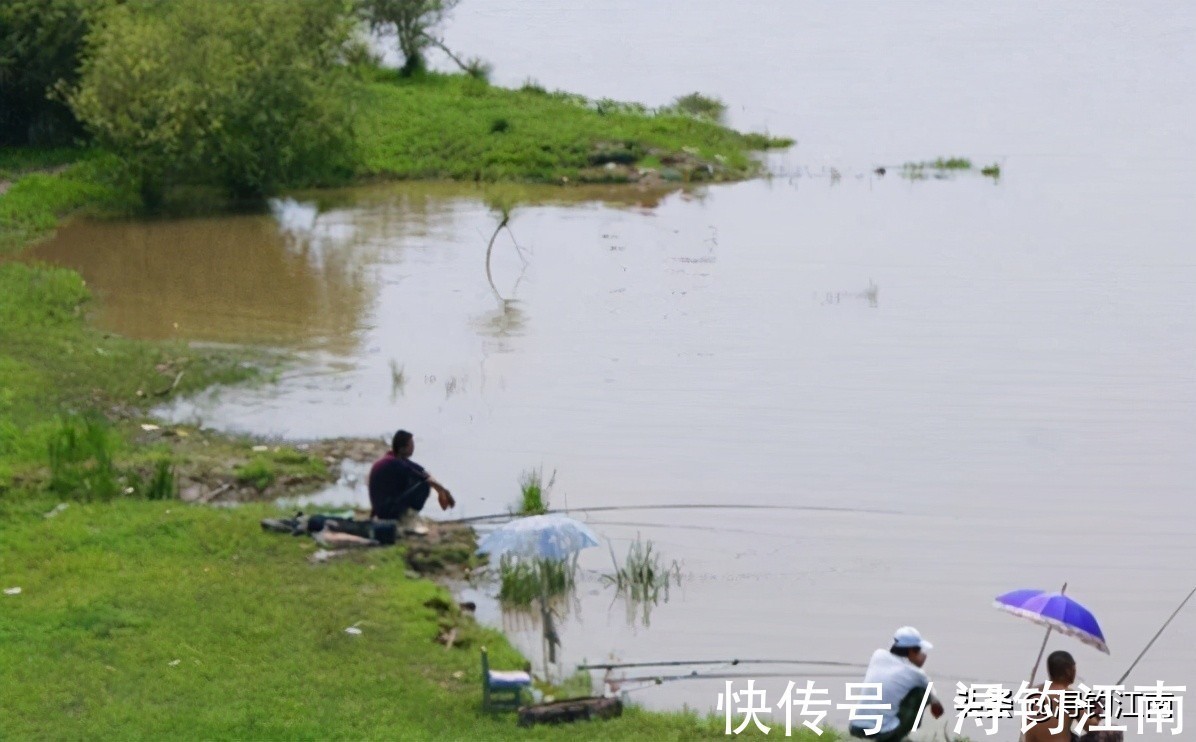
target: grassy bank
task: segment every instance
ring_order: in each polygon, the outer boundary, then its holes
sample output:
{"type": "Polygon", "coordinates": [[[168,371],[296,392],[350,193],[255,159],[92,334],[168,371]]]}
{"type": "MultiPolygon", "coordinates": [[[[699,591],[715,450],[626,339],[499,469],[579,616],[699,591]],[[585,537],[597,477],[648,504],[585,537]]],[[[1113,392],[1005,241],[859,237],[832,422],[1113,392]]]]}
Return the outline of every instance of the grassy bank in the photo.
{"type": "MultiPolygon", "coordinates": [[[[479,713],[478,648],[485,642],[497,667],[523,664],[504,638],[434,606],[446,603],[442,588],[410,576],[399,549],[378,550],[319,566],[306,562],[312,541],[261,534],[256,521],[271,511],[261,504],[228,511],[179,502],[178,468],[188,467],[269,496],[273,488],[329,476],[323,456],[184,429],[143,428],[151,405],[210,386],[261,377],[256,358],[233,352],[201,351],[181,343],[146,343],[99,332],[85,321],[91,297],[81,277],[72,271],[15,261],[21,250],[72,214],[122,215],[138,211],[137,196],[113,177],[116,162],[102,151],[59,149],[0,152],[0,557],[5,588],[21,587],[19,595],[0,595],[0,687],[6,688],[0,738],[458,738],[555,737],[559,730],[516,730],[512,718],[479,713]],[[444,620],[465,622],[451,651],[434,642],[444,620]],[[342,631],[353,624],[362,629],[360,637],[342,631]]],[[[660,115],[538,90],[504,91],[467,78],[435,76],[404,82],[379,72],[362,90],[361,178],[440,178],[538,181],[723,180],[745,177],[756,171],[749,151],[771,143],[682,115],[660,115]]],[[[588,738],[722,738],[722,722],[686,714],[653,714],[632,710],[620,721],[576,727],[588,738]]]]}
{"type": "MultiPolygon", "coordinates": [[[[516,728],[513,716],[480,713],[479,648],[487,646],[495,667],[520,667],[523,663],[501,636],[460,615],[443,590],[431,582],[410,577],[400,549],[369,550],[322,565],[310,565],[306,558],[316,547],[310,539],[261,532],[255,520],[272,513],[264,504],[229,510],[172,503],[125,501],[102,505],[75,503],[47,519],[50,501],[0,502],[0,561],[5,565],[4,588],[21,587],[19,595],[0,595],[0,686],[6,689],[0,737],[15,739],[76,738],[428,739],[465,738],[556,738],[562,730],[516,728]],[[446,622],[458,625],[458,640],[450,650],[434,641],[446,622]],[[358,626],[360,636],[344,632],[358,626]]],[[[683,739],[724,737],[721,721],[684,714],[652,714],[631,710],[622,719],[570,727],[570,732],[591,739],[683,739]]]]}
{"type": "Polygon", "coordinates": [[[361,136],[361,175],[400,178],[444,178],[474,180],[523,180],[545,182],[619,182],[639,179],[647,173],[666,180],[733,180],[753,176],[759,168],[752,151],[792,144],[791,140],[773,139],[761,134],[742,134],[713,122],[677,113],[654,113],[639,105],[590,100],[563,92],[549,92],[530,84],[516,90],[496,87],[463,75],[431,75],[405,80],[379,70],[363,92],[361,136]]]}
{"type": "MultiPolygon", "coordinates": [[[[48,443],[61,428],[63,416],[93,412],[134,414],[173,395],[196,391],[216,383],[240,382],[256,374],[256,367],[247,364],[240,354],[195,351],[180,343],[148,344],[103,333],[87,325],[84,315],[89,295],[81,277],[72,271],[10,262],[0,265],[0,498],[12,497],[32,476],[37,487],[45,478],[33,476],[47,467],[48,443]]],[[[112,446],[115,453],[135,455],[139,452],[117,436],[112,446]]]]}

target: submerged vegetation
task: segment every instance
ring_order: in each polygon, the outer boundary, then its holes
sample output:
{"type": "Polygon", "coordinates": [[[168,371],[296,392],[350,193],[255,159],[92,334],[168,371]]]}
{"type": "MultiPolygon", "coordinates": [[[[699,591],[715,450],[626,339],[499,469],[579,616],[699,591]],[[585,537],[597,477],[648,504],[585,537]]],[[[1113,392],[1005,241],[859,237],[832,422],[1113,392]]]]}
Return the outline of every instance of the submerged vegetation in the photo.
{"type": "Polygon", "coordinates": [[[532,607],[537,601],[551,602],[569,595],[575,589],[577,570],[576,558],[562,560],[543,558],[522,558],[505,554],[500,560],[498,571],[500,583],[499,599],[505,606],[524,609],[532,607]]]}
{"type": "MultiPolygon", "coordinates": [[[[970,159],[959,157],[940,158],[933,161],[913,162],[906,162],[900,169],[901,176],[911,180],[923,180],[927,178],[929,173],[934,173],[936,177],[944,177],[947,172],[957,172],[972,171],[974,167],[970,159]]],[[[996,179],[1000,177],[1000,165],[994,163],[979,170],[982,175],[996,179]]],[[[878,172],[884,172],[882,167],[878,172]]]]}
{"type": "Polygon", "coordinates": [[[653,541],[643,542],[637,534],[636,540],[630,546],[624,563],[620,566],[612,547],[611,556],[614,568],[613,574],[603,576],[603,581],[615,587],[617,595],[622,596],[626,602],[629,619],[634,617],[637,607],[641,612],[641,617],[645,627],[649,622],[651,609],[663,599],[667,602],[670,588],[673,583],[680,587],[681,581],[680,564],[674,560],[670,565],[665,563],[659,551],[654,551],[653,541]]]}

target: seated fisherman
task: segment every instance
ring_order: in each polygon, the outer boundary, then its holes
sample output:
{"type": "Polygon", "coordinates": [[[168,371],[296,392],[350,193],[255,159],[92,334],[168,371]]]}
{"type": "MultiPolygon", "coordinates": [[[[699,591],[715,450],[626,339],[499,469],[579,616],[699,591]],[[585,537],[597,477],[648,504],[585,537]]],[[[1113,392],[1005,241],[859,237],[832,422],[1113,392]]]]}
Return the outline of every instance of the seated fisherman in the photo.
{"type": "Polygon", "coordinates": [[[1070,713],[1067,704],[1063,702],[1063,693],[1071,688],[1076,678],[1076,663],[1070,652],[1060,650],[1051,653],[1047,658],[1048,683],[1040,688],[1046,692],[1044,708],[1034,710],[1042,712],[1035,718],[1027,720],[1035,722],[1027,728],[1022,739],[1026,742],[1119,742],[1124,738],[1124,733],[1112,730],[1092,730],[1101,720],[1104,711],[1098,705],[1086,719],[1078,719],[1070,713]],[[1073,726],[1083,726],[1079,731],[1073,730],[1073,726]]]}
{"type": "Polygon", "coordinates": [[[427,528],[414,522],[416,514],[421,511],[432,489],[436,490],[441,508],[446,510],[454,506],[455,502],[448,490],[444,487],[421,466],[410,459],[414,451],[414,439],[412,434],[404,430],[398,430],[394,435],[391,449],[372,466],[368,479],[368,487],[371,506],[371,517],[385,520],[410,521],[415,533],[427,533],[427,528]]]}
{"type": "Polygon", "coordinates": [[[864,683],[880,685],[882,694],[879,702],[889,706],[884,710],[876,710],[883,715],[879,732],[867,735],[872,726],[852,722],[849,728],[851,736],[881,742],[901,742],[913,731],[924,701],[929,702],[931,714],[937,719],[943,715],[945,709],[929,690],[930,680],[922,668],[927,658],[925,651],[933,647],[930,643],[922,639],[918,631],[908,626],[896,630],[890,650],[877,649],[872,656],[865,674],[864,683]]]}

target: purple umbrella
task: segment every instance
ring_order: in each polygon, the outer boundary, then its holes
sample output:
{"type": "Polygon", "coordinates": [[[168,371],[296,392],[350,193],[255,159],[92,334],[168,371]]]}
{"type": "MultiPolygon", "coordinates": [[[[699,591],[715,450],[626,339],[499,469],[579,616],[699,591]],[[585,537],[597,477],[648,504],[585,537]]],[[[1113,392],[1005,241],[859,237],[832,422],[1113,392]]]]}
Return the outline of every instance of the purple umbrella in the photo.
{"type": "Polygon", "coordinates": [[[1097,620],[1088,609],[1062,592],[1050,593],[1040,590],[1024,589],[1010,592],[997,597],[994,606],[1000,609],[1066,635],[1074,637],[1108,655],[1109,650],[1097,620]]]}

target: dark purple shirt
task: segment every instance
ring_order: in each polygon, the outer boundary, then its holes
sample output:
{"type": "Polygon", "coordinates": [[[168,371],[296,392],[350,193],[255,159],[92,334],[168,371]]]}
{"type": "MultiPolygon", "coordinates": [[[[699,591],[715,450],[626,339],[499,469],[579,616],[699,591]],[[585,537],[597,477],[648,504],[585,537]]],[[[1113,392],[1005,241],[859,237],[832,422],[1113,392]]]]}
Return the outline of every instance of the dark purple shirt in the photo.
{"type": "Polygon", "coordinates": [[[418,503],[422,508],[422,502],[426,497],[428,475],[424,468],[411,460],[398,457],[390,451],[372,465],[368,479],[368,490],[374,517],[385,519],[396,519],[402,516],[403,510],[418,503]]]}

